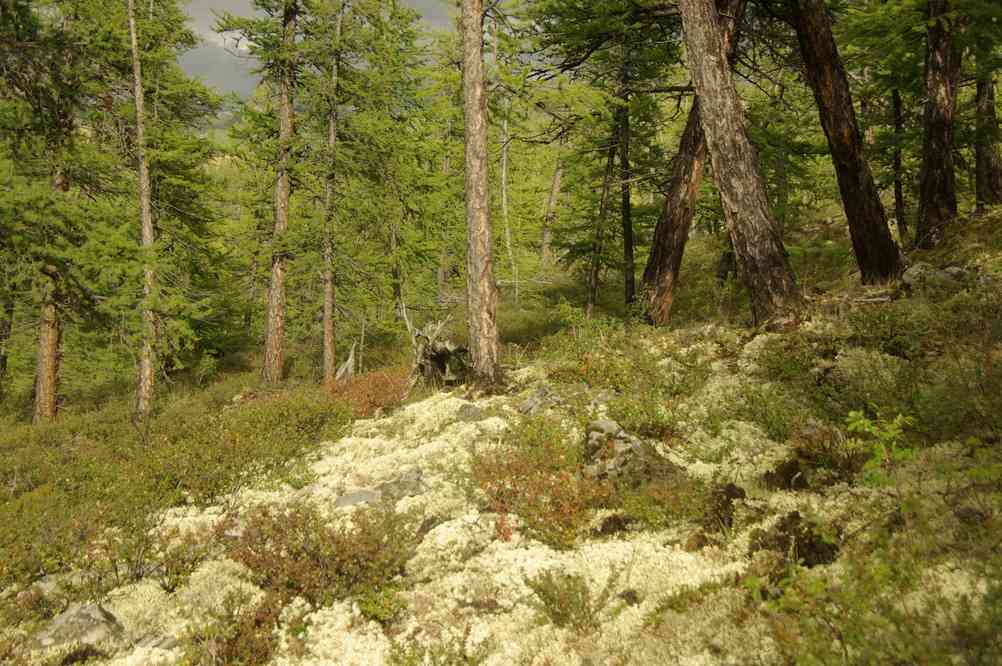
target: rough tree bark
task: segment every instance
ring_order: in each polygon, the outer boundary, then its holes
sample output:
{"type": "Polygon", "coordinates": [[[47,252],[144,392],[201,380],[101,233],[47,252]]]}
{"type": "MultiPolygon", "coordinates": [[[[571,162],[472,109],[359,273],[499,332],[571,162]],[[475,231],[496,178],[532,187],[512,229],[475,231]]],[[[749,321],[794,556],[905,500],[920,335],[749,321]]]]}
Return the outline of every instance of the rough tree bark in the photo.
{"type": "Polygon", "coordinates": [[[625,105],[616,111],[618,115],[619,137],[618,142],[619,150],[621,185],[621,215],[623,238],[624,264],[624,297],[627,307],[631,306],[636,300],[635,267],[635,246],[632,216],[631,188],[632,172],[630,160],[630,144],[631,138],[630,115],[629,107],[625,105]]]}
{"type": "Polygon", "coordinates": [[[748,137],[744,110],[731,75],[723,29],[712,0],[679,0],[689,64],[697,94],[701,102],[703,128],[727,223],[741,270],[742,278],[749,292],[754,320],[758,323],[800,308],[802,299],[775,221],[769,209],[765,186],[759,170],[757,154],[748,137]]]}
{"type": "Polygon", "coordinates": [[[563,169],[563,163],[558,161],[555,168],[550,190],[547,200],[543,221],[540,255],[541,266],[543,270],[548,269],[553,262],[552,249],[552,233],[557,218],[557,214],[562,187],[563,169]]]}
{"type": "Polygon", "coordinates": [[[904,192],[903,151],[902,147],[904,140],[904,117],[902,99],[899,89],[895,88],[892,92],[892,107],[894,127],[895,143],[893,158],[893,166],[895,209],[895,216],[900,236],[903,243],[907,232],[907,219],[904,192]]]}
{"type": "Polygon", "coordinates": [[[618,128],[614,128],[608,149],[605,172],[598,214],[593,234],[591,257],[588,276],[586,314],[588,318],[592,318],[597,300],[601,267],[601,256],[604,248],[606,227],[608,223],[612,185],[614,176],[615,158],[618,151],[618,128]]]}
{"type": "Polygon", "coordinates": [[[283,54],[276,66],[276,82],[278,90],[279,139],[276,176],[274,191],[274,212],[272,265],[269,289],[262,380],[265,384],[277,384],[283,379],[286,293],[286,251],[284,247],[284,238],[288,229],[291,182],[289,173],[291,146],[294,136],[294,110],[293,105],[294,65],[290,53],[294,47],[298,8],[297,0],[285,0],[282,27],[283,54]]]}
{"type": "Polygon", "coordinates": [[[8,346],[13,329],[15,305],[13,297],[9,295],[5,295],[0,308],[0,400],[3,400],[6,395],[6,382],[8,370],[9,355],[8,346]]]}
{"type": "Polygon", "coordinates": [[[37,356],[33,423],[38,424],[55,420],[58,410],[58,392],[61,361],[61,344],[62,326],[58,308],[55,284],[51,277],[43,277],[46,283],[39,325],[38,349],[37,356]]]}
{"type": "Polygon", "coordinates": [[[796,31],[808,81],[813,92],[834,165],[856,259],[864,284],[885,282],[896,277],[902,268],[899,249],[890,232],[876,185],[866,158],[847,76],[833,36],[831,23],[824,0],[788,0],[792,22],[796,31]]]}
{"type": "Polygon", "coordinates": [[[156,350],[158,335],[156,314],[153,305],[156,289],[156,267],[154,258],[155,234],[151,198],[151,188],[149,167],[146,151],[145,124],[145,102],[136,18],[135,0],[128,0],[128,19],[130,36],[134,99],[136,119],[136,150],[141,232],[141,246],[144,253],[144,300],[142,310],[142,346],[140,354],[136,404],[136,417],[144,422],[152,412],[155,394],[156,364],[156,350]]]}
{"type": "MultiPolygon", "coordinates": [[[[665,202],[657,224],[643,278],[644,289],[647,295],[648,316],[655,325],[665,325],[669,322],[685,248],[695,212],[697,196],[704,176],[707,153],[698,98],[690,110],[677,153],[671,164],[671,177],[665,202]]],[[[729,56],[733,56],[737,40],[737,30],[746,4],[745,0],[719,0],[718,9],[729,56]]]]}
{"type": "Polygon", "coordinates": [[[976,158],[976,190],[977,212],[982,213],[986,206],[1002,205],[1002,161],[999,154],[999,126],[996,110],[995,84],[992,71],[980,75],[977,82],[977,139],[975,148],[976,158]]]}
{"type": "Polygon", "coordinates": [[[508,111],[508,104],[506,100],[505,116],[502,122],[501,181],[501,204],[503,225],[505,236],[506,249],[512,274],[515,302],[517,306],[520,299],[519,274],[514,252],[514,246],[509,214],[509,190],[508,186],[509,176],[509,147],[510,141],[508,111]]]}
{"type": "Polygon", "coordinates": [[[669,191],[656,228],[644,277],[644,282],[648,297],[648,314],[653,324],[661,326],[669,322],[684,253],[694,215],[698,191],[702,181],[707,157],[706,145],[701,122],[699,101],[697,98],[691,108],[676,156],[673,161],[669,191]]]}
{"type": "Polygon", "coordinates": [[[499,378],[499,344],[496,315],[498,293],[492,266],[492,243],[489,205],[487,131],[487,100],[484,82],[483,51],[483,27],[484,17],[483,0],[462,0],[463,55],[463,85],[465,136],[465,194],[468,234],[467,267],[468,274],[467,295],[470,347],[474,374],[477,380],[486,384],[495,384],[499,378]]]}
{"type": "MultiPolygon", "coordinates": [[[[325,179],[324,200],[323,257],[324,262],[323,281],[323,385],[327,390],[334,390],[337,382],[335,309],[336,301],[335,289],[333,229],[335,222],[335,186],[338,131],[338,91],[340,68],[340,52],[335,55],[331,68],[330,92],[327,129],[328,171],[325,179]]],[[[335,35],[339,49],[342,31],[344,6],[342,4],[336,18],[335,35]]]]}
{"type": "Polygon", "coordinates": [[[919,214],[916,226],[915,246],[927,249],[935,247],[942,241],[945,231],[957,214],[957,201],[953,152],[955,118],[960,59],[953,37],[952,19],[949,15],[953,8],[951,0],[927,0],[926,100],[924,126],[923,159],[920,190],[919,214]]]}

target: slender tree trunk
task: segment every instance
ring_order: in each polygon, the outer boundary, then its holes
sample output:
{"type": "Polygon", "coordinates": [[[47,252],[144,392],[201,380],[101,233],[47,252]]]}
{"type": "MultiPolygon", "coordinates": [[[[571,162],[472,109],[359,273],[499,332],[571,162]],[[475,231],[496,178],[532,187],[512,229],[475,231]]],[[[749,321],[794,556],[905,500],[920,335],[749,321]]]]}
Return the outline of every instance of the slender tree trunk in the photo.
{"type": "Polygon", "coordinates": [[[136,118],[136,143],[138,186],[141,232],[141,244],[144,255],[144,300],[142,310],[142,346],[140,354],[136,406],[136,415],[139,420],[145,421],[152,411],[155,395],[157,328],[157,320],[153,304],[156,291],[156,268],[154,256],[155,234],[152,209],[150,176],[146,150],[145,127],[145,103],[136,18],[135,0],[128,0],[128,19],[130,36],[133,77],[133,89],[136,118]]]}
{"type": "Polygon", "coordinates": [[[648,294],[648,314],[653,324],[663,326],[669,323],[685,248],[694,216],[697,196],[703,177],[707,154],[706,145],[702,125],[699,100],[696,98],[690,111],[677,153],[672,163],[672,172],[669,192],[656,228],[644,277],[644,281],[648,294]]]}
{"type": "Polygon", "coordinates": [[[895,147],[893,157],[894,191],[895,203],[895,216],[900,236],[903,243],[907,232],[907,219],[904,192],[903,151],[902,147],[904,140],[904,119],[902,99],[899,89],[895,88],[892,92],[892,103],[894,119],[895,147]]]}
{"type": "MultiPolygon", "coordinates": [[[[335,290],[333,230],[335,222],[335,191],[336,163],[338,132],[338,91],[340,68],[340,52],[335,56],[331,69],[330,96],[328,114],[327,142],[329,165],[325,180],[323,246],[324,267],[323,278],[324,289],[323,316],[323,385],[327,390],[334,390],[336,383],[336,340],[335,311],[336,299],[335,290]]],[[[335,35],[340,50],[344,6],[342,6],[336,20],[335,35]]]]}
{"type": "Polygon", "coordinates": [[[494,384],[499,378],[499,342],[496,319],[497,289],[492,266],[492,243],[489,205],[487,131],[487,97],[484,83],[483,60],[483,0],[462,0],[463,51],[463,85],[465,132],[465,193],[468,234],[467,267],[468,275],[467,298],[470,346],[474,372],[481,383],[494,384]]]}
{"type": "Polygon", "coordinates": [[[983,212],[986,206],[1002,205],[1002,161],[999,154],[999,125],[996,113],[996,99],[993,72],[987,72],[979,77],[977,84],[977,136],[975,148],[976,158],[976,196],[978,213],[983,212]]]}
{"type": "Polygon", "coordinates": [[[563,164],[559,159],[555,168],[550,190],[547,200],[543,223],[540,256],[541,266],[544,271],[549,268],[553,261],[552,250],[552,235],[557,216],[562,186],[563,164]]]}
{"type": "Polygon", "coordinates": [[[6,383],[8,371],[9,355],[9,343],[13,329],[15,305],[14,299],[11,295],[6,295],[3,300],[0,310],[0,402],[6,397],[6,383]]]}
{"type": "MultiPolygon", "coordinates": [[[[672,161],[669,191],[656,227],[643,279],[647,300],[648,315],[654,325],[666,325],[669,321],[685,249],[695,212],[698,193],[704,176],[705,165],[708,158],[698,97],[691,108],[676,156],[672,161]]],[[[729,55],[733,56],[737,42],[737,32],[745,7],[745,0],[719,0],[718,7],[729,55]]]]}
{"type": "Polygon", "coordinates": [[[951,0],[927,0],[927,27],[925,130],[919,209],[915,242],[917,247],[928,249],[936,246],[942,241],[945,231],[958,213],[953,153],[954,129],[959,71],[959,53],[954,41],[952,23],[955,19],[948,16],[953,9],[951,0]]]}
{"type": "Polygon", "coordinates": [[[289,218],[289,204],[291,195],[290,164],[291,145],[294,138],[293,82],[294,66],[287,53],[293,49],[297,21],[298,3],[294,0],[286,0],[282,20],[283,46],[286,51],[285,58],[277,67],[279,127],[279,147],[277,159],[277,173],[274,192],[274,218],[272,267],[268,298],[264,360],[261,378],[265,384],[277,384],[283,380],[285,323],[287,254],[284,244],[289,218]]]}
{"type": "Polygon", "coordinates": [[[694,84],[701,103],[703,128],[726,218],[744,280],[750,296],[753,316],[757,324],[800,307],[802,299],[775,221],[770,211],[765,188],[759,169],[757,154],[748,137],[745,113],[730,72],[725,35],[712,0],[678,0],[694,84]]]}
{"type": "Polygon", "coordinates": [[[619,139],[617,126],[610,138],[605,171],[598,215],[595,225],[593,237],[591,261],[588,274],[586,316],[592,318],[597,300],[601,267],[601,258],[604,247],[605,233],[609,214],[612,185],[614,177],[615,158],[617,154],[619,139]]]}
{"type": "Polygon", "coordinates": [[[864,149],[847,76],[832,33],[831,23],[824,0],[790,0],[790,8],[809,82],[813,92],[834,164],[857,263],[860,269],[863,284],[885,282],[896,277],[901,269],[900,252],[890,232],[877,188],[868,163],[863,154],[864,149]]]}
{"type": "Polygon", "coordinates": [[[619,116],[619,151],[621,182],[621,214],[624,248],[624,297],[627,308],[636,301],[634,229],[633,231],[631,191],[632,170],[630,160],[630,144],[631,138],[630,111],[628,106],[623,106],[617,112],[619,116]]]}
{"type": "Polygon", "coordinates": [[[38,424],[54,420],[57,415],[60,366],[61,362],[61,343],[62,329],[59,311],[57,307],[55,286],[49,278],[45,278],[48,282],[43,300],[39,325],[39,330],[33,423],[38,424]]]}
{"type": "Polygon", "coordinates": [[[519,277],[518,268],[515,258],[513,240],[509,214],[509,145],[510,141],[508,111],[508,103],[506,99],[505,117],[502,122],[501,183],[501,204],[503,224],[505,236],[506,249],[511,269],[514,289],[515,302],[517,306],[520,298],[519,287],[519,277]]]}

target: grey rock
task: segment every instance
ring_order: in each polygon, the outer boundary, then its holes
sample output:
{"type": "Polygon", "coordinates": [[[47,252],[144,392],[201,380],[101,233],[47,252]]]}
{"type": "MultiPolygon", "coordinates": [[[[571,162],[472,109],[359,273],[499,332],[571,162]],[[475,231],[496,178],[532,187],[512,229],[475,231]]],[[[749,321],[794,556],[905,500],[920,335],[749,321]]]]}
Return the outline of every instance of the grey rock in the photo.
{"type": "Polygon", "coordinates": [[[420,495],[424,491],[423,474],[420,468],[415,467],[406,472],[397,479],[380,485],[376,491],[382,497],[393,501],[397,501],[404,498],[420,495]]]}
{"type": "Polygon", "coordinates": [[[121,637],[124,632],[123,627],[111,613],[97,603],[87,603],[73,605],[52,620],[47,627],[35,636],[34,642],[38,648],[49,648],[72,644],[77,644],[94,647],[121,637]]]}
{"type": "Polygon", "coordinates": [[[623,428],[617,423],[610,419],[599,419],[591,422],[588,427],[588,433],[600,433],[612,437],[618,436],[623,432],[623,428]]]}
{"type": "Polygon", "coordinates": [[[171,650],[180,646],[180,642],[178,638],[174,636],[157,635],[159,636],[150,636],[138,642],[136,645],[142,648],[151,648],[165,650],[171,650]]]}
{"type": "Polygon", "coordinates": [[[363,504],[367,504],[378,503],[382,498],[382,493],[377,490],[363,489],[339,497],[335,502],[335,508],[346,508],[363,504]]]}
{"type": "Polygon", "coordinates": [[[938,269],[925,262],[918,262],[906,270],[902,276],[901,281],[903,285],[910,290],[929,289],[944,291],[960,291],[970,279],[970,273],[961,267],[951,267],[944,269],[938,269]]]}
{"type": "Polygon", "coordinates": [[[456,411],[456,418],[458,421],[470,423],[481,421],[485,419],[485,414],[482,409],[473,404],[464,404],[456,411]]]}
{"type": "Polygon", "coordinates": [[[534,415],[550,407],[560,404],[560,399],[551,387],[544,384],[535,389],[518,407],[519,412],[526,415],[534,415]]]}

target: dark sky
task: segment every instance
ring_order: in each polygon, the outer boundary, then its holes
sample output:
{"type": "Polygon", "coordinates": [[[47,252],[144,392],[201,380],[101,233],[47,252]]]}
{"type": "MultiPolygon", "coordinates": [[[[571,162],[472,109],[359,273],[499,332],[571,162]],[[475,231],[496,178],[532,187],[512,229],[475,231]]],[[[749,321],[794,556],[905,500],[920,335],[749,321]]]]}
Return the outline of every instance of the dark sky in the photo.
{"type": "MultiPolygon", "coordinates": [[[[203,45],[184,56],[181,63],[187,72],[201,78],[208,84],[224,92],[235,92],[245,97],[253,90],[256,80],[252,72],[253,65],[224,49],[222,38],[212,31],[212,27],[215,22],[215,13],[229,11],[239,15],[251,13],[252,0],[192,0],[186,8],[195,28],[204,41],[203,45]]],[[[439,27],[447,26],[452,3],[448,0],[403,0],[404,4],[415,7],[430,24],[439,27]]]]}

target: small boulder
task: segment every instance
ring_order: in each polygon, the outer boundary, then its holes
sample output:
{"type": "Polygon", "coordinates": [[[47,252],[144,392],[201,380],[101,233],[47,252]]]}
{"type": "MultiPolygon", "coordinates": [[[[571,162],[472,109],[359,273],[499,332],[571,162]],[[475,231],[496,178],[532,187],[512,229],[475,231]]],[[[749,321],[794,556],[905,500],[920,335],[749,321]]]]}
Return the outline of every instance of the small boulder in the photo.
{"type": "Polygon", "coordinates": [[[73,644],[94,648],[123,636],[124,628],[112,614],[97,603],[73,604],[65,611],[53,619],[48,626],[35,636],[34,643],[36,647],[44,649],[73,644]]]}
{"type": "Polygon", "coordinates": [[[423,476],[423,471],[416,467],[409,470],[393,481],[387,482],[382,484],[377,488],[376,492],[382,498],[386,498],[394,502],[407,497],[411,497],[419,495],[424,491],[423,476]]]}
{"type": "Polygon", "coordinates": [[[364,504],[372,504],[380,502],[383,496],[381,492],[377,490],[364,489],[352,492],[337,498],[335,505],[336,508],[346,508],[364,504]]]}

